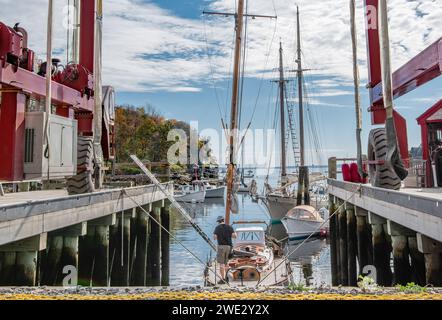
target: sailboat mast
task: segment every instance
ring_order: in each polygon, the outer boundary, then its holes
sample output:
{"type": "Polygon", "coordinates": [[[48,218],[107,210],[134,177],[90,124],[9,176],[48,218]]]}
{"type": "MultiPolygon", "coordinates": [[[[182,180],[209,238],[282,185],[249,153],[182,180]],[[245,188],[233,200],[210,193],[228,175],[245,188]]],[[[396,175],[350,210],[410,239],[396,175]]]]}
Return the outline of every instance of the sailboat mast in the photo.
{"type": "Polygon", "coordinates": [[[281,126],[280,124],[281,130],[281,184],[285,185],[286,181],[287,172],[286,155],[286,142],[285,113],[285,93],[284,95],[285,87],[285,83],[283,65],[283,52],[282,43],[280,42],[280,70],[280,79],[279,83],[280,95],[280,118],[281,126]]]}
{"type": "Polygon", "coordinates": [[[304,117],[303,94],[303,76],[302,59],[301,42],[300,19],[299,11],[299,7],[297,7],[297,62],[298,68],[297,72],[298,88],[299,113],[300,131],[300,166],[305,166],[305,146],[304,125],[304,117]]]}
{"type": "Polygon", "coordinates": [[[244,14],[244,0],[238,0],[238,7],[236,17],[235,15],[236,25],[235,29],[236,35],[234,62],[233,78],[232,91],[231,114],[229,145],[229,162],[227,180],[227,199],[225,217],[226,224],[230,224],[230,216],[232,204],[234,184],[235,168],[235,144],[238,126],[238,102],[239,82],[241,62],[242,41],[244,14]]]}

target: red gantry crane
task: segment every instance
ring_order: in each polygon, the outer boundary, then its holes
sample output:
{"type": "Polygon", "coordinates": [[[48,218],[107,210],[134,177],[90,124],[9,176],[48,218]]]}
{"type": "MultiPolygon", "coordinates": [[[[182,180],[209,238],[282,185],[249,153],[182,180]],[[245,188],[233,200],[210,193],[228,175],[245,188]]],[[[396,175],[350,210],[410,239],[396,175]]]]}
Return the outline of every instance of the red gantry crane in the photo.
{"type": "MultiPolygon", "coordinates": [[[[385,53],[385,48],[381,48],[382,42],[382,33],[387,32],[388,41],[388,28],[386,23],[386,0],[364,0],[366,12],[366,22],[369,80],[368,87],[370,94],[370,108],[372,125],[382,125],[386,124],[386,128],[373,129],[370,133],[368,153],[368,159],[370,179],[374,186],[390,189],[400,189],[401,181],[406,178],[403,168],[409,166],[409,155],[406,120],[394,109],[392,116],[392,122],[394,126],[388,126],[388,112],[384,97],[385,91],[383,84],[383,74],[387,79],[385,62],[389,53],[385,53]],[[388,155],[392,156],[392,160],[388,162],[388,155]],[[384,17],[384,27],[380,24],[384,17]]],[[[392,74],[392,97],[396,99],[442,75],[442,37],[392,74]]],[[[440,101],[421,116],[418,121],[422,128],[422,139],[423,159],[427,161],[426,167],[427,187],[434,187],[441,186],[442,180],[442,101],[440,101]]]]}
{"type": "Polygon", "coordinates": [[[0,22],[0,156],[0,180],[11,182],[40,179],[45,180],[67,178],[67,186],[70,194],[88,193],[101,186],[105,161],[113,160],[115,153],[114,116],[114,92],[112,87],[101,87],[101,36],[102,0],[76,0],[74,5],[79,12],[79,31],[75,32],[74,41],[79,44],[76,55],[78,61],[69,62],[63,67],[58,59],[51,59],[51,108],[47,111],[44,106],[47,93],[46,70],[46,62],[36,64],[34,51],[28,47],[28,32],[18,25],[10,27],[0,22]]]}

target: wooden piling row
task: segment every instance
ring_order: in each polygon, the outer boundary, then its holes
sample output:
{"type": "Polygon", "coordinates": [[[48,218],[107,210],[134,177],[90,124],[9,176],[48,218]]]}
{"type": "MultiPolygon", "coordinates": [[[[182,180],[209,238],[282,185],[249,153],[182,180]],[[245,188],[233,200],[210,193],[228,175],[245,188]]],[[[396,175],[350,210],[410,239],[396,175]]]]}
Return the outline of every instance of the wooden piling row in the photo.
{"type": "Polygon", "coordinates": [[[331,277],[333,286],[357,286],[358,276],[367,276],[374,277],[378,285],[384,286],[403,285],[413,282],[422,286],[429,285],[442,286],[442,244],[394,223],[365,210],[361,209],[334,197],[330,197],[329,204],[329,210],[331,215],[339,208],[338,214],[330,218],[330,237],[331,277]]]}
{"type": "Polygon", "coordinates": [[[107,287],[108,286],[169,286],[170,253],[169,236],[168,232],[163,232],[157,222],[161,223],[167,231],[170,227],[170,220],[169,205],[164,200],[144,207],[145,212],[139,208],[113,214],[109,216],[70,227],[0,247],[0,286],[33,286],[38,285],[51,286],[74,285],[107,287]]]}

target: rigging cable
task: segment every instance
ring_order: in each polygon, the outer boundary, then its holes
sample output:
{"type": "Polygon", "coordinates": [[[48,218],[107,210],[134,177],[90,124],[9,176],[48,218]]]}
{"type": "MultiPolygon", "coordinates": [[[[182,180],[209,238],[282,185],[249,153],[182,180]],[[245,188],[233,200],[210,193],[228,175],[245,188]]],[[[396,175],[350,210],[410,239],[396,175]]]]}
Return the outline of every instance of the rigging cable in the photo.
{"type": "Polygon", "coordinates": [[[262,279],[257,283],[256,287],[266,279],[273,273],[275,273],[278,268],[284,263],[295,253],[303,246],[328,223],[329,223],[332,218],[338,214],[342,207],[343,208],[357,193],[361,192],[361,189],[362,185],[358,185],[360,186],[345,200],[343,202],[333,213],[334,214],[329,215],[328,219],[326,220],[315,230],[302,242],[293,250],[283,257],[282,261],[269,273],[262,279]]]}
{"type": "MultiPolygon", "coordinates": [[[[188,248],[168,230],[154,217],[146,210],[145,210],[141,204],[140,204],[132,197],[127,193],[126,189],[122,189],[122,194],[126,195],[137,207],[151,219],[164,231],[174,240],[195,258],[199,263],[205,267],[207,267],[207,264],[202,261],[199,257],[188,248]]],[[[212,273],[216,273],[216,269],[215,271],[209,268],[207,269],[212,271],[212,273]]],[[[221,279],[223,282],[229,286],[228,282],[225,281],[221,279]]]]}
{"type": "Polygon", "coordinates": [[[221,118],[221,122],[222,124],[223,130],[226,130],[225,125],[224,118],[222,112],[219,94],[215,83],[215,74],[213,66],[212,57],[210,53],[208,40],[205,16],[203,15],[204,36],[206,48],[206,51],[208,59],[211,75],[212,81],[212,85],[215,92],[216,102],[217,100],[218,111],[221,118]]]}

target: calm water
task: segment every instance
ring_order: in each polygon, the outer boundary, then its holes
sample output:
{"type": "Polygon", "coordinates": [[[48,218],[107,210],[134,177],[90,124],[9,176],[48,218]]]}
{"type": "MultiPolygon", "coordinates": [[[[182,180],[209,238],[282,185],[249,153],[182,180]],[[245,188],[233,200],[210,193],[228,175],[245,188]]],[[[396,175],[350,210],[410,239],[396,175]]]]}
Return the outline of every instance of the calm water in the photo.
{"type": "MultiPolygon", "coordinates": [[[[291,258],[295,282],[315,286],[331,283],[329,245],[325,239],[315,239],[296,249],[298,244],[292,243],[284,248],[290,252],[297,249],[291,258]]],[[[199,262],[176,241],[171,238],[171,255],[170,286],[203,285],[203,276],[204,266],[199,262]]],[[[178,214],[172,214],[171,229],[174,236],[203,261],[206,262],[210,256],[210,251],[207,244],[202,240],[188,223],[178,214]]],[[[224,200],[208,200],[203,204],[185,204],[184,206],[195,220],[206,233],[211,236],[216,224],[216,218],[225,214],[224,200]]],[[[265,205],[261,203],[254,203],[249,196],[238,194],[240,213],[232,216],[232,221],[249,220],[270,221],[265,205]]],[[[273,228],[272,233],[279,239],[286,237],[281,230],[273,228]]]]}

